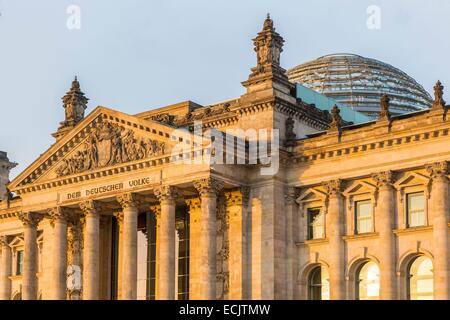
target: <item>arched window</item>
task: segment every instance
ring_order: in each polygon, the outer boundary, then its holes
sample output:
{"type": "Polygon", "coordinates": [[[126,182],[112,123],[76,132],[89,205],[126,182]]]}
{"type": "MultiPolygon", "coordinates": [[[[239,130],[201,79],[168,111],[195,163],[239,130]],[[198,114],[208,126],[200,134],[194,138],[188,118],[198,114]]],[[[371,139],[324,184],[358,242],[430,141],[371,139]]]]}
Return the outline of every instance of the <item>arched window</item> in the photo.
{"type": "Polygon", "coordinates": [[[419,256],[413,260],[409,267],[408,272],[408,299],[413,300],[433,300],[434,296],[433,269],[433,267],[431,259],[425,256],[419,256]]]}
{"type": "Polygon", "coordinates": [[[363,264],[357,273],[356,290],[356,298],[359,300],[379,300],[380,284],[380,271],[378,265],[374,262],[370,261],[363,264]]]}
{"type": "Polygon", "coordinates": [[[309,293],[308,296],[309,300],[329,300],[329,275],[326,267],[321,266],[317,266],[309,273],[308,282],[308,289],[309,293]]]}

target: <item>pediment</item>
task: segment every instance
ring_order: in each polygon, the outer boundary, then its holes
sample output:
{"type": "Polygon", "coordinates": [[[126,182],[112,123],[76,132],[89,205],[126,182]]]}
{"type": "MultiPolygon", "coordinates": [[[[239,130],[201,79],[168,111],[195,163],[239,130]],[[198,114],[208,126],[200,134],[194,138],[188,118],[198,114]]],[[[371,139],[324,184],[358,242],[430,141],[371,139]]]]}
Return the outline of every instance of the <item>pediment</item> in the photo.
{"type": "Polygon", "coordinates": [[[326,193],[320,190],[313,188],[309,188],[305,190],[304,190],[296,200],[297,203],[302,203],[314,201],[321,201],[325,199],[326,197],[326,193]]]}
{"type": "Polygon", "coordinates": [[[344,190],[343,194],[346,196],[360,194],[368,193],[372,193],[376,191],[376,186],[366,181],[355,181],[348,187],[344,190]]]}
{"type": "Polygon", "coordinates": [[[427,176],[417,172],[408,172],[398,179],[394,185],[395,189],[401,189],[407,186],[424,185],[428,185],[431,179],[427,176]]]}
{"type": "Polygon", "coordinates": [[[182,137],[174,136],[175,128],[149,120],[142,119],[102,107],[97,107],[93,112],[62,138],[53,145],[15,179],[10,183],[10,190],[14,192],[18,188],[32,184],[75,176],[87,172],[92,172],[126,163],[132,163],[164,155],[169,153],[174,144],[178,143],[182,137]]]}

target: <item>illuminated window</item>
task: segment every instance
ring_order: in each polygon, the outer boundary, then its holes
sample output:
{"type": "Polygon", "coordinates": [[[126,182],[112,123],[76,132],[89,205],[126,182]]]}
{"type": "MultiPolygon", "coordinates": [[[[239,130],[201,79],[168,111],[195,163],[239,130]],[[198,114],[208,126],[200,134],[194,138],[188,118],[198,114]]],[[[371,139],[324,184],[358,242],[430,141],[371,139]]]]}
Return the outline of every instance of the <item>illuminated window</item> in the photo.
{"type": "Polygon", "coordinates": [[[325,237],[324,222],[324,215],[321,209],[322,208],[314,208],[312,209],[308,209],[307,220],[308,218],[308,239],[320,239],[325,237]]]}
{"type": "Polygon", "coordinates": [[[16,252],[16,275],[18,276],[23,274],[23,254],[24,254],[23,250],[20,250],[16,252]]]}
{"type": "Polygon", "coordinates": [[[308,288],[309,294],[308,296],[309,300],[329,300],[329,276],[328,272],[326,268],[322,266],[317,266],[310,272],[308,282],[308,288]]]}
{"type": "Polygon", "coordinates": [[[373,231],[372,206],[370,199],[365,201],[360,201],[356,202],[355,209],[355,234],[368,233],[373,231]]]}
{"type": "Polygon", "coordinates": [[[412,193],[407,195],[407,223],[408,227],[425,226],[425,200],[423,191],[418,193],[412,193]]]}
{"type": "Polygon", "coordinates": [[[356,285],[357,299],[362,300],[379,300],[380,282],[380,272],[379,268],[377,264],[373,262],[367,262],[360,268],[357,274],[357,281],[356,285]]]}
{"type": "Polygon", "coordinates": [[[408,272],[408,299],[413,300],[433,300],[434,296],[433,269],[432,261],[428,257],[424,256],[420,256],[413,261],[410,266],[408,272]]]}

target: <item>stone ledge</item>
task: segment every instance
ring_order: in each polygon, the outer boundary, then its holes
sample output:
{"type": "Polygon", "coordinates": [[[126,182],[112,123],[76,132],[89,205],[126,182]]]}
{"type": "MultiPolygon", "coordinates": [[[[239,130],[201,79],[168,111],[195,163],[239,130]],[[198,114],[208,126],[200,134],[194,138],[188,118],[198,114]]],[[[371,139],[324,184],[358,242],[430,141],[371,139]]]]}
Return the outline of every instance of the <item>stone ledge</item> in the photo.
{"type": "Polygon", "coordinates": [[[397,236],[405,234],[415,233],[431,231],[433,230],[433,226],[421,226],[419,227],[413,227],[402,229],[396,229],[393,231],[397,236]]]}
{"type": "Polygon", "coordinates": [[[297,242],[296,241],[296,246],[309,245],[313,245],[326,244],[330,241],[329,240],[328,238],[321,238],[319,239],[314,239],[297,242]]]}
{"type": "Polygon", "coordinates": [[[367,233],[357,234],[345,236],[343,236],[343,240],[345,241],[349,241],[360,240],[377,238],[379,237],[379,233],[377,232],[369,232],[367,233]]]}

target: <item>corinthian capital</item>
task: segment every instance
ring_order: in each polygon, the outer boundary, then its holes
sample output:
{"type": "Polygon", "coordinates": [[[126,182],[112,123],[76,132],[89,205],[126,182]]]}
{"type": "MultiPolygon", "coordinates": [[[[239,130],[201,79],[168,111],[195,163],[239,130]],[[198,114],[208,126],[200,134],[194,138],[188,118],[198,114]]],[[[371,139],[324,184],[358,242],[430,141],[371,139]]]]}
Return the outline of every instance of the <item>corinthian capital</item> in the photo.
{"type": "Polygon", "coordinates": [[[286,187],[285,192],[285,199],[287,204],[290,205],[294,204],[298,196],[298,189],[295,187],[286,187]]]}
{"type": "Polygon", "coordinates": [[[446,180],[447,179],[448,169],[448,163],[445,161],[441,162],[437,162],[426,166],[426,169],[430,176],[432,180],[438,180],[442,179],[446,180]]]}
{"type": "Polygon", "coordinates": [[[135,208],[139,206],[141,202],[140,201],[139,197],[135,194],[131,193],[125,193],[117,196],[117,200],[123,209],[130,207],[135,207],[135,208]]]}
{"type": "Polygon", "coordinates": [[[89,200],[87,201],[81,202],[79,205],[81,210],[83,211],[84,215],[97,215],[99,210],[99,207],[97,203],[91,200],[89,200]]]}
{"type": "Polygon", "coordinates": [[[392,171],[388,170],[389,171],[385,171],[373,174],[372,177],[375,181],[376,184],[378,188],[386,188],[392,186],[393,182],[394,176],[392,171]]]}
{"type": "Polygon", "coordinates": [[[326,191],[329,196],[334,196],[339,195],[342,191],[343,184],[342,180],[338,179],[334,179],[336,180],[332,180],[321,183],[326,190],[326,191]]]}
{"type": "Polygon", "coordinates": [[[172,201],[176,199],[179,195],[179,190],[175,187],[167,185],[160,185],[154,189],[154,193],[160,202],[167,201],[172,201]]]}
{"type": "Polygon", "coordinates": [[[42,219],[43,217],[41,214],[29,212],[22,212],[18,214],[18,218],[20,219],[24,226],[26,226],[36,228],[39,223],[42,219]]]}
{"type": "Polygon", "coordinates": [[[49,215],[52,222],[59,221],[67,222],[69,220],[70,216],[69,212],[67,208],[59,207],[55,207],[47,210],[48,215],[49,215]]]}
{"type": "Polygon", "coordinates": [[[220,192],[223,189],[224,185],[223,181],[218,180],[213,178],[205,178],[196,181],[195,180],[193,184],[201,196],[207,196],[211,194],[216,194],[220,192]]]}
{"type": "Polygon", "coordinates": [[[0,246],[7,246],[9,245],[8,240],[8,236],[4,235],[2,236],[0,236],[0,246]]]}

